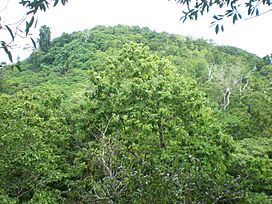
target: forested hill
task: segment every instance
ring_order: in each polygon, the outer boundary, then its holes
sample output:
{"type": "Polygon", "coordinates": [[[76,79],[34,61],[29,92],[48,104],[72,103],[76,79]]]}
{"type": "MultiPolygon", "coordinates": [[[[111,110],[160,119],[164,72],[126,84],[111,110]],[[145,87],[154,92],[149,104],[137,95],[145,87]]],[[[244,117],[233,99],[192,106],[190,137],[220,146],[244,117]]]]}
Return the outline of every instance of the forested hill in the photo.
{"type": "Polygon", "coordinates": [[[209,41],[165,33],[158,33],[147,28],[119,25],[112,27],[98,26],[92,29],[70,34],[64,33],[46,44],[40,43],[40,47],[27,59],[18,63],[20,70],[7,67],[0,70],[0,203],[272,203],[272,72],[271,57],[261,58],[240,49],[228,46],[218,46],[209,41]]]}

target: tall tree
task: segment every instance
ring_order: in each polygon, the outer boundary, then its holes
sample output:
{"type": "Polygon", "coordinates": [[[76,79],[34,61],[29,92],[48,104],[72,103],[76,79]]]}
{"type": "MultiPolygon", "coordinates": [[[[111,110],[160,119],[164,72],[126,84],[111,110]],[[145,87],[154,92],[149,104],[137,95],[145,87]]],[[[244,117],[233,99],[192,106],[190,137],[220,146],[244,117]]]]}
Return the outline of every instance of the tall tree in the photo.
{"type": "Polygon", "coordinates": [[[93,190],[87,187],[81,192],[87,192],[90,204],[101,198],[110,203],[122,200],[132,200],[142,203],[169,203],[173,202],[184,203],[193,203],[197,201],[209,203],[221,197],[224,190],[224,185],[228,178],[225,165],[232,148],[231,139],[222,133],[217,123],[211,116],[211,111],[206,105],[204,94],[196,88],[196,84],[192,79],[181,76],[169,61],[150,52],[148,47],[134,43],[129,43],[118,54],[105,60],[105,69],[101,71],[91,71],[92,87],[89,94],[90,100],[86,120],[89,139],[93,140],[88,145],[88,151],[82,154],[88,169],[102,169],[87,177],[93,184],[93,190]]]}
{"type": "Polygon", "coordinates": [[[50,28],[45,25],[41,26],[41,27],[39,31],[39,37],[38,41],[40,50],[46,52],[49,50],[51,42],[51,33],[50,28]]]}

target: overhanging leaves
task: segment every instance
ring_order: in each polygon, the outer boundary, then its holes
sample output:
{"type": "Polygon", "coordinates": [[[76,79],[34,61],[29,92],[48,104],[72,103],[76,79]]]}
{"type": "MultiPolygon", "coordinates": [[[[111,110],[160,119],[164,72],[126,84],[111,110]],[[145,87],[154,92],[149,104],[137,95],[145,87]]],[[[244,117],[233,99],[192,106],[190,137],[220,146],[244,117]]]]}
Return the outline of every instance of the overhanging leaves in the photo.
{"type": "MultiPolygon", "coordinates": [[[[233,24],[234,24],[240,19],[244,18],[244,16],[252,17],[256,17],[266,13],[272,10],[272,9],[265,10],[264,6],[271,6],[271,0],[247,0],[246,2],[242,2],[237,0],[219,0],[211,1],[213,0],[208,1],[204,0],[195,1],[187,0],[174,0],[179,4],[185,5],[185,9],[183,9],[181,18],[180,19],[184,22],[189,19],[190,20],[197,20],[201,13],[201,16],[209,13],[213,11],[213,18],[217,21],[221,21],[230,18],[233,24]],[[216,14],[217,10],[225,14],[216,14]],[[260,7],[261,4],[265,5],[260,7]],[[211,8],[215,8],[212,11],[211,8]]],[[[218,33],[220,29],[216,27],[214,32],[218,33]]],[[[221,28],[222,33],[224,29],[221,28]]],[[[210,23],[213,24],[215,23],[210,23]]]]}
{"type": "Polygon", "coordinates": [[[15,38],[13,33],[9,26],[6,25],[6,27],[9,32],[11,37],[12,37],[12,41],[14,41],[14,37],[15,38]]]}
{"type": "Polygon", "coordinates": [[[3,41],[1,41],[1,43],[2,47],[8,56],[10,61],[13,62],[13,60],[12,55],[7,46],[5,42],[3,41]]]}

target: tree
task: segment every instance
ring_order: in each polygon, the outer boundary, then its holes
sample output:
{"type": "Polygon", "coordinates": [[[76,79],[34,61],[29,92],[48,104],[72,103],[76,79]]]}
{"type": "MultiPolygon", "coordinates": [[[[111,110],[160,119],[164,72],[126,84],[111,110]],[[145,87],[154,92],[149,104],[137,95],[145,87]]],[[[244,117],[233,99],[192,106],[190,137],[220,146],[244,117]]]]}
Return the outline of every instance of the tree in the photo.
{"type": "Polygon", "coordinates": [[[11,96],[4,94],[0,95],[0,186],[0,199],[2,204],[2,198],[9,199],[15,199],[18,203],[34,201],[30,203],[58,203],[59,193],[58,185],[62,186],[61,181],[68,176],[69,166],[67,162],[65,152],[69,145],[69,128],[61,118],[57,110],[61,104],[61,96],[52,96],[48,93],[41,95],[21,93],[17,95],[11,96]]]}
{"type": "MultiPolygon", "coordinates": [[[[11,37],[11,41],[10,42],[0,39],[0,45],[1,43],[0,49],[3,49],[4,51],[8,56],[10,61],[13,62],[13,59],[11,51],[14,42],[17,37],[21,37],[28,36],[29,33],[31,28],[36,26],[37,22],[37,18],[36,16],[39,11],[45,11],[50,8],[50,3],[51,1],[52,2],[54,7],[58,5],[60,1],[58,0],[50,0],[50,2],[48,0],[20,0],[19,3],[20,4],[24,7],[25,7],[25,14],[23,14],[22,18],[18,20],[18,22],[14,24],[7,23],[3,24],[1,22],[1,15],[0,18],[0,32],[2,31],[7,32],[9,33],[11,37]],[[21,26],[25,23],[25,27],[21,26]]],[[[61,4],[64,5],[69,1],[67,0],[61,0],[61,4]]],[[[35,42],[32,38],[30,38],[35,47],[36,47],[35,42]]]]}
{"type": "Polygon", "coordinates": [[[233,25],[239,20],[243,18],[249,19],[266,13],[272,11],[272,9],[266,8],[271,6],[272,2],[269,0],[249,0],[245,1],[231,0],[202,0],[198,1],[184,0],[174,0],[179,4],[186,6],[186,8],[183,12],[181,19],[183,22],[187,20],[197,20],[200,16],[207,15],[215,10],[221,13],[214,13],[213,18],[212,25],[215,25],[215,32],[218,33],[220,29],[224,32],[224,26],[222,22],[227,18],[232,18],[233,25]]]}
{"type": "Polygon", "coordinates": [[[196,88],[196,84],[192,79],[181,76],[173,65],[168,60],[150,52],[148,47],[135,43],[130,43],[125,45],[121,51],[106,60],[104,70],[91,70],[91,89],[89,95],[88,111],[85,120],[87,133],[89,141],[78,159],[82,163],[85,170],[89,170],[84,180],[90,181],[80,190],[87,198],[86,202],[99,202],[136,201],[142,203],[162,203],[177,202],[192,203],[197,201],[210,202],[221,199],[225,191],[224,184],[228,181],[225,165],[232,150],[231,139],[222,133],[219,124],[212,118],[211,111],[206,105],[204,94],[196,88]]]}
{"type": "Polygon", "coordinates": [[[48,51],[51,44],[51,33],[50,28],[45,25],[41,26],[41,27],[39,31],[39,37],[38,41],[40,50],[44,52],[47,52],[48,51]]]}

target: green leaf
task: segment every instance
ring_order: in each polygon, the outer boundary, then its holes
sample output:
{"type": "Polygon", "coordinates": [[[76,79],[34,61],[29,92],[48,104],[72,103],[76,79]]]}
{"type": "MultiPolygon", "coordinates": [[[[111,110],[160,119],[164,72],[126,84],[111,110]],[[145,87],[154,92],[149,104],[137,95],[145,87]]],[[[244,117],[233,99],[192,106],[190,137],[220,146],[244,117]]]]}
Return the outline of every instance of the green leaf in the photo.
{"type": "Polygon", "coordinates": [[[68,1],[69,0],[61,0],[62,4],[65,5],[68,1]]]}
{"type": "Polygon", "coordinates": [[[13,41],[14,41],[14,37],[15,38],[13,33],[9,26],[6,25],[6,27],[8,30],[11,36],[13,41]]]}
{"type": "Polygon", "coordinates": [[[213,18],[217,20],[222,20],[224,18],[222,16],[218,16],[214,15],[213,18]]]}
{"type": "Polygon", "coordinates": [[[33,24],[34,20],[34,16],[33,15],[29,23],[30,28],[33,24]]]}
{"type": "Polygon", "coordinates": [[[55,0],[53,7],[54,5],[54,7],[58,4],[59,0],[55,0]]]}
{"type": "Polygon", "coordinates": [[[37,27],[38,19],[38,17],[35,22],[34,27],[35,29],[37,27]]]}
{"type": "Polygon", "coordinates": [[[257,16],[261,15],[259,13],[259,9],[256,9],[256,16],[257,16]]]}
{"type": "Polygon", "coordinates": [[[25,29],[26,33],[26,37],[28,34],[30,29],[33,24],[35,18],[34,17],[33,15],[31,19],[28,23],[26,20],[26,31],[25,29]]]}
{"type": "Polygon", "coordinates": [[[219,31],[219,24],[217,24],[215,28],[215,31],[217,35],[219,31]]]}
{"type": "Polygon", "coordinates": [[[37,50],[37,47],[35,41],[32,39],[34,38],[30,38],[35,49],[37,50]]]}
{"type": "Polygon", "coordinates": [[[13,67],[13,66],[17,68],[20,72],[22,71],[21,67],[17,64],[16,65],[12,65],[12,69],[13,67]]]}
{"type": "Polygon", "coordinates": [[[233,23],[234,25],[237,20],[238,18],[236,13],[233,17],[233,23]]]}
{"type": "Polygon", "coordinates": [[[40,5],[40,10],[45,11],[46,11],[46,6],[43,4],[40,5]]]}
{"type": "Polygon", "coordinates": [[[32,13],[36,14],[34,13],[36,13],[34,8],[32,11],[31,9],[28,13],[27,11],[27,15],[31,14],[32,13]]]}
{"type": "Polygon", "coordinates": [[[8,56],[10,61],[13,62],[12,55],[10,51],[8,49],[5,42],[3,40],[2,43],[1,43],[4,50],[8,56]]]}

